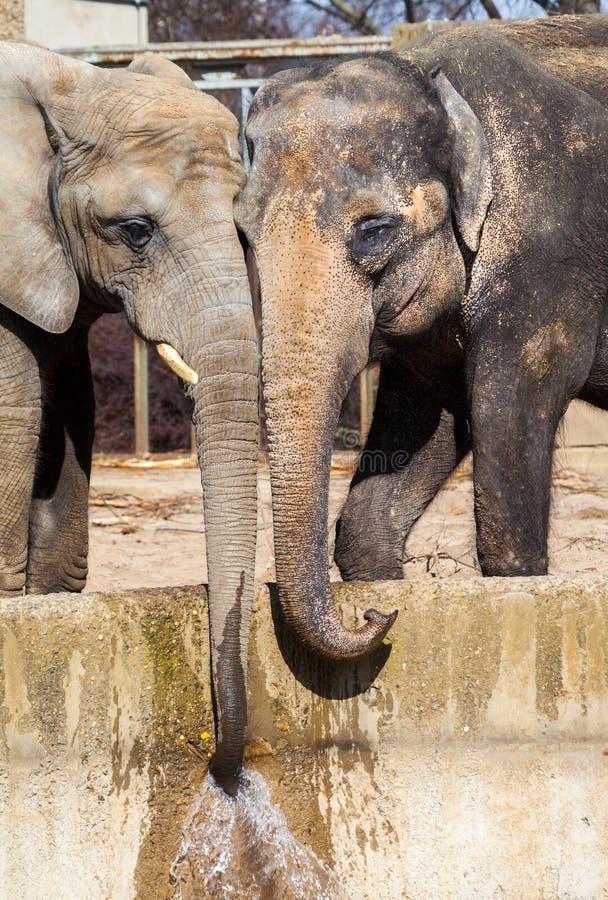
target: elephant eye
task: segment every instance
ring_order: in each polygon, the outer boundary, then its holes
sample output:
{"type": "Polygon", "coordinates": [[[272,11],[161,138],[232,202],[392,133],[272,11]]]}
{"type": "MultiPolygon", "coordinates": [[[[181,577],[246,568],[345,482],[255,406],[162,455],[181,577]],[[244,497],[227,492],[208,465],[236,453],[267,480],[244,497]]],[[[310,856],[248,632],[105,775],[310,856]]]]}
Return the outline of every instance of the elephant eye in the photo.
{"type": "Polygon", "coordinates": [[[149,242],[154,232],[155,227],[153,222],[147,219],[141,218],[133,218],[116,223],[114,227],[122,241],[136,251],[142,250],[149,242]]]}
{"type": "Polygon", "coordinates": [[[375,258],[384,254],[395,235],[401,221],[400,217],[385,214],[377,217],[369,217],[359,221],[353,228],[351,240],[351,247],[353,255],[362,262],[371,261],[375,258]]]}

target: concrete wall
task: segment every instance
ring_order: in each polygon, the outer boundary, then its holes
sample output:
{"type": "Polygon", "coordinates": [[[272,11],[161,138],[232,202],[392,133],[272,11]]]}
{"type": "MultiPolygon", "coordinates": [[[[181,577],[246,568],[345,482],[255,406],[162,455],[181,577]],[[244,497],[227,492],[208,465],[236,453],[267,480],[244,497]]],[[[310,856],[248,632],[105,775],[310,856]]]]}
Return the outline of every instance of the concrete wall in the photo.
{"type": "MultiPolygon", "coordinates": [[[[263,774],[292,831],[334,869],[350,898],[599,897],[608,893],[608,580],[575,578],[497,579],[338,587],[344,615],[352,623],[368,605],[400,611],[390,647],[359,667],[322,665],[293,645],[265,588],[257,596],[251,654],[251,764],[263,774]]],[[[168,872],[203,775],[212,732],[203,591],[174,589],[123,595],[61,596],[0,601],[0,883],[8,896],[56,898],[169,897],[168,872]]]]}
{"type": "Polygon", "coordinates": [[[135,44],[147,42],[147,7],[137,9],[134,5],[122,3],[98,2],[91,0],[25,0],[25,31],[26,37],[53,49],[60,48],[115,44],[135,44]]]}

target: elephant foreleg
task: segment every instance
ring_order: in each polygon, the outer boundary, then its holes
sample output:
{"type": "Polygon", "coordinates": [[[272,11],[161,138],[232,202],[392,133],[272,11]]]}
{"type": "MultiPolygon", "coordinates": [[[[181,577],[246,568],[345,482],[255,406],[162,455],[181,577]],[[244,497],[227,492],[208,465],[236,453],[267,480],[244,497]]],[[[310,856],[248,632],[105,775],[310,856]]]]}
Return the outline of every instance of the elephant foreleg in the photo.
{"type": "Polygon", "coordinates": [[[434,371],[432,382],[410,367],[405,368],[393,363],[382,367],[378,394],[372,427],[337,528],[335,558],[345,580],[368,580],[399,579],[403,577],[404,546],[411,528],[469,448],[466,397],[462,368],[452,366],[434,371]]]}
{"type": "Polygon", "coordinates": [[[25,585],[28,548],[28,517],[33,484],[40,423],[40,380],[37,360],[23,333],[24,322],[7,310],[0,310],[0,595],[8,596],[22,593],[25,585]]]}
{"type": "Polygon", "coordinates": [[[33,484],[40,415],[40,406],[8,406],[0,399],[0,596],[9,596],[22,593],[26,582],[26,569],[28,554],[28,516],[33,484]]]}
{"type": "MultiPolygon", "coordinates": [[[[566,328],[556,317],[552,323],[523,334],[521,326],[515,341],[512,334],[502,335],[494,322],[493,340],[480,333],[470,356],[475,508],[478,555],[483,574],[492,576],[541,575],[547,573],[548,559],[547,543],[550,508],[552,458],[557,427],[572,397],[578,394],[586,378],[595,345],[595,337],[590,328],[584,333],[573,324],[566,328]],[[576,355],[568,351],[569,342],[578,349],[576,355]]],[[[581,314],[580,323],[588,321],[581,314]]]]}
{"type": "Polygon", "coordinates": [[[85,335],[69,335],[64,338],[70,349],[47,373],[41,435],[29,521],[29,546],[26,587],[27,593],[47,593],[55,591],[81,591],[84,587],[87,575],[88,531],[88,494],[94,425],[94,406],[92,382],[85,335]]]}

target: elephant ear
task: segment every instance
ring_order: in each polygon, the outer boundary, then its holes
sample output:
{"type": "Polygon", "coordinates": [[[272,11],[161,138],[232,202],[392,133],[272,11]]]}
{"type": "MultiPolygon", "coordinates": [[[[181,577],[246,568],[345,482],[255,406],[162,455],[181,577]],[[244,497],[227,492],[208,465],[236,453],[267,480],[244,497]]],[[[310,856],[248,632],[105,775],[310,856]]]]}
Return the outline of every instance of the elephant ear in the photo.
{"type": "Polygon", "coordinates": [[[184,70],[166,58],[150,52],[146,52],[137,55],[127,68],[133,72],[157,77],[178,84],[182,87],[197,90],[193,82],[184,70]]]}
{"type": "MultiPolygon", "coordinates": [[[[59,220],[53,209],[54,188],[58,171],[61,136],[53,125],[44,103],[35,96],[32,83],[21,74],[27,67],[27,51],[42,53],[36,48],[18,47],[12,59],[9,51],[17,45],[4,45],[0,58],[0,234],[0,303],[46,331],[57,333],[65,332],[72,323],[79,300],[79,284],[59,220]]],[[[42,60],[32,59],[31,74],[36,79],[52,75],[43,71],[47,53],[42,60]]]]}
{"type": "Polygon", "coordinates": [[[478,251],[481,231],[492,196],[492,183],[490,167],[489,148],[481,124],[470,106],[454,88],[440,69],[430,74],[439,98],[447,114],[453,142],[450,170],[455,218],[462,238],[472,251],[478,251]]]}

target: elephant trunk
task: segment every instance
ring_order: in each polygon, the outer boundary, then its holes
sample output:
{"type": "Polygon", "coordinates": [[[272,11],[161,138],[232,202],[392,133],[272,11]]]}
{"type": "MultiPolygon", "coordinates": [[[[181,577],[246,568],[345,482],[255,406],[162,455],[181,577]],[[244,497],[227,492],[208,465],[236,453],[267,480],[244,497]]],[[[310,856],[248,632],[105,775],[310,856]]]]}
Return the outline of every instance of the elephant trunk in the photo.
{"type": "Polygon", "coordinates": [[[227,295],[223,305],[216,296],[214,304],[189,319],[191,329],[202,341],[193,349],[191,338],[182,342],[183,358],[198,375],[198,382],[187,390],[194,401],[193,419],[202,479],[206,536],[212,677],[216,727],[216,751],[210,767],[218,783],[232,796],[237,790],[244,749],[247,719],[246,676],[254,576],[257,511],[256,475],[258,424],[258,358],[250,296],[245,268],[243,263],[238,280],[223,281],[227,295]],[[199,328],[199,315],[204,320],[199,328]]]}
{"type": "MultiPolygon", "coordinates": [[[[282,608],[286,619],[298,638],[318,655],[337,660],[354,660],[369,654],[380,645],[394,621],[397,613],[387,616],[372,608],[364,613],[366,624],[354,631],[348,630],[343,624],[332,596],[328,568],[328,502],[333,416],[323,434],[312,425],[310,432],[298,435],[301,453],[293,454],[292,433],[287,440],[279,426],[269,442],[275,540],[276,574],[282,608]]],[[[276,428],[276,421],[267,405],[269,432],[276,428]]]]}
{"type": "Polygon", "coordinates": [[[332,444],[342,402],[352,380],[368,359],[370,324],[364,316],[357,322],[347,314],[356,285],[343,285],[327,285],[327,273],[335,267],[320,253],[295,255],[293,278],[286,281],[278,271],[270,248],[257,253],[264,306],[263,327],[263,369],[273,510],[276,575],[281,605],[286,619],[298,638],[318,655],[337,660],[355,660],[375,650],[383,641],[397,614],[387,616],[371,608],[363,615],[367,623],[353,632],[344,627],[331,593],[328,562],[328,507],[332,444]],[[337,311],[329,322],[327,310],[337,311]]]}

